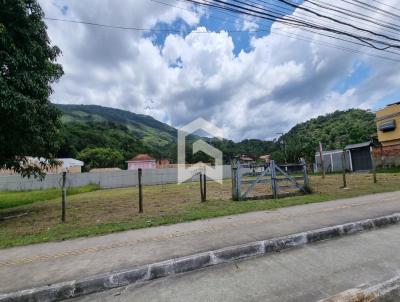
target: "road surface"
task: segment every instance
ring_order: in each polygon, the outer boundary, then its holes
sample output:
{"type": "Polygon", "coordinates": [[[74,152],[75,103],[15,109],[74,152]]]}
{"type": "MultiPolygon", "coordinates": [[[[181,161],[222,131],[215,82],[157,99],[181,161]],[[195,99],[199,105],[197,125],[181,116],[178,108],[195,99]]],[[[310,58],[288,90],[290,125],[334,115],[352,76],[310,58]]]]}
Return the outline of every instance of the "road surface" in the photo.
{"type": "Polygon", "coordinates": [[[240,262],[211,267],[198,271],[157,280],[146,284],[129,286],[70,300],[77,302],[102,301],[125,302],[137,301],[144,302],[172,302],[243,301],[311,302],[326,298],[351,288],[363,285],[373,285],[390,279],[400,274],[400,226],[396,225],[382,229],[311,245],[257,258],[240,262]]]}

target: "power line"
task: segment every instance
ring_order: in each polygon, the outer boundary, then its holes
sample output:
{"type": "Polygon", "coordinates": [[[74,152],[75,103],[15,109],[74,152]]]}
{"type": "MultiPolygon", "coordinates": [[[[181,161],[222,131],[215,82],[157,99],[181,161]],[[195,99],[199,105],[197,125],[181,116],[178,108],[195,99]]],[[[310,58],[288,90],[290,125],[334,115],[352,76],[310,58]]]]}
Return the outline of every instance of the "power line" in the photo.
{"type": "MultiPolygon", "coordinates": [[[[391,30],[390,32],[395,34],[399,34],[400,26],[396,24],[384,22],[378,19],[371,18],[367,15],[363,14],[359,12],[354,12],[350,10],[344,10],[340,7],[332,4],[326,4],[325,2],[319,1],[306,0],[305,3],[309,3],[325,10],[319,10],[314,8],[314,10],[319,11],[323,11],[328,10],[336,12],[354,18],[355,20],[350,19],[345,17],[344,16],[345,20],[358,21],[362,20],[369,23],[374,25],[375,28],[379,29],[380,27],[384,27],[391,30]]],[[[344,17],[336,14],[331,14],[335,16],[343,18],[344,17]]]]}
{"type": "MultiPolygon", "coordinates": [[[[369,56],[396,62],[400,62],[400,60],[394,58],[362,51],[363,50],[355,49],[350,47],[337,45],[324,41],[316,41],[311,37],[306,37],[296,33],[289,32],[290,35],[282,29],[278,28],[273,28],[275,29],[269,33],[273,34],[295,38],[299,40],[317,44],[337,49],[343,50],[348,52],[357,53],[369,56]]],[[[327,34],[321,33],[316,32],[309,29],[305,29],[299,28],[301,30],[314,34],[318,34],[323,37],[334,38],[343,42],[358,45],[366,48],[366,45],[362,43],[351,41],[338,37],[333,37],[327,34]]],[[[160,4],[188,11],[192,10],[182,7],[176,6],[172,4],[156,0],[149,0],[151,1],[160,4]]],[[[235,23],[235,21],[227,19],[220,18],[210,14],[210,17],[219,20],[235,23]]],[[[237,16],[226,12],[225,11],[224,15],[231,16],[237,19],[237,16]]],[[[185,2],[187,1],[181,0],[173,0],[179,2],[185,2]]],[[[391,54],[399,55],[398,53],[390,52],[391,54]]],[[[261,2],[266,2],[265,0],[261,2]]]]}
{"type": "Polygon", "coordinates": [[[394,6],[386,4],[386,3],[376,0],[372,0],[375,2],[384,6],[389,7],[392,9],[399,11],[400,11],[400,9],[394,6]]]}
{"type": "MultiPolygon", "coordinates": [[[[295,8],[303,10],[312,13],[317,16],[334,22],[339,24],[351,27],[357,30],[362,31],[390,40],[397,42],[400,42],[400,39],[394,38],[387,35],[374,32],[368,29],[365,29],[355,25],[339,20],[323,14],[321,14],[312,10],[293,3],[289,1],[285,0],[277,0],[279,1],[287,4],[295,8]]],[[[341,0],[345,2],[347,1],[343,0],[341,0]]],[[[399,46],[395,46],[399,48],[400,48],[399,46]]],[[[389,46],[392,47],[396,47],[394,46],[389,46]]]]}
{"type": "MultiPolygon", "coordinates": [[[[400,45],[391,43],[390,42],[357,34],[326,26],[322,26],[311,22],[304,21],[291,17],[283,17],[271,11],[264,8],[257,7],[247,4],[247,7],[220,0],[185,0],[185,1],[208,7],[216,7],[240,14],[242,14],[273,21],[305,28],[312,28],[321,31],[325,31],[340,35],[344,35],[360,41],[373,48],[384,51],[390,48],[400,49],[400,45]]],[[[391,40],[400,42],[400,40],[392,37],[374,32],[370,30],[361,28],[348,23],[337,20],[328,16],[322,15],[311,10],[302,7],[302,9],[314,14],[319,17],[326,18],[338,23],[349,26],[356,29],[391,40]]],[[[278,0],[298,9],[299,5],[283,0],[278,0]]]]}

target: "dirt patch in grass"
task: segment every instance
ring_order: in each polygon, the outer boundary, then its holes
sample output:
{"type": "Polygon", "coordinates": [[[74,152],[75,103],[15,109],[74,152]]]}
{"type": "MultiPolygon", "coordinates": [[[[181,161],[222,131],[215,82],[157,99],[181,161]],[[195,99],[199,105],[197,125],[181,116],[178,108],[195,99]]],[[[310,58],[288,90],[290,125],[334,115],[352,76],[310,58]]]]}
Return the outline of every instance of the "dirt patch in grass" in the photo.
{"type": "MultiPolygon", "coordinates": [[[[0,221],[0,247],[5,247],[54,240],[61,240],[69,238],[107,233],[111,232],[198,219],[281,207],[357,196],[367,194],[400,190],[400,173],[378,174],[378,183],[373,185],[372,174],[354,174],[347,175],[348,190],[341,189],[342,179],[341,174],[329,175],[324,179],[319,176],[310,176],[310,183],[314,193],[310,195],[291,197],[275,200],[242,201],[238,202],[231,201],[231,181],[225,181],[222,185],[214,182],[207,182],[207,193],[208,201],[200,204],[200,191],[198,183],[193,183],[145,186],[143,190],[144,198],[144,214],[138,214],[138,188],[130,188],[102,190],[67,196],[67,202],[66,223],[60,223],[61,207],[59,198],[34,203],[6,209],[0,209],[0,217],[10,216],[27,211],[28,215],[13,219],[0,221]]],[[[265,186],[263,190],[269,189],[265,186]]]]}

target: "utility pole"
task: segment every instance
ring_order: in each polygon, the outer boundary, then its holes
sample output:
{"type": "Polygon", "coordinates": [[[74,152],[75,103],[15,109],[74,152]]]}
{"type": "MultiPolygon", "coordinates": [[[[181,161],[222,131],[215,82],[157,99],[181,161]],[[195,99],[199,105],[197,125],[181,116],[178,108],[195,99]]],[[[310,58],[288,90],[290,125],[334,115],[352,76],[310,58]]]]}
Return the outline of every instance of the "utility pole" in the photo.
{"type": "Polygon", "coordinates": [[[322,144],[323,143],[319,142],[319,147],[320,159],[321,163],[322,175],[323,180],[325,177],[325,171],[324,162],[323,149],[322,144]]]}

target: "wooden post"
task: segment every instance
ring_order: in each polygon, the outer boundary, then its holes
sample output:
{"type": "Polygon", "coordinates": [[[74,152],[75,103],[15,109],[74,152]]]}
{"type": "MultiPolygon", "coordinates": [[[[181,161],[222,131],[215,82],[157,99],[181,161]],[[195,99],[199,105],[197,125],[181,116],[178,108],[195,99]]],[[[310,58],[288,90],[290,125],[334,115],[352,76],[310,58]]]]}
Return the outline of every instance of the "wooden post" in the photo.
{"type": "Polygon", "coordinates": [[[322,177],[324,180],[325,176],[325,169],[324,162],[323,149],[322,144],[323,143],[319,142],[319,147],[320,159],[321,163],[322,177]]]}
{"type": "Polygon", "coordinates": [[[237,159],[237,165],[236,182],[236,186],[237,192],[236,190],[237,200],[241,200],[241,166],[240,161],[241,160],[237,159]]]}
{"type": "Polygon", "coordinates": [[[370,149],[370,154],[372,167],[373,177],[373,183],[377,183],[377,179],[376,170],[375,166],[372,151],[373,153],[373,150],[371,146],[370,149]]]}
{"type": "Polygon", "coordinates": [[[307,167],[306,162],[304,158],[301,158],[301,161],[303,168],[304,185],[304,188],[309,188],[309,180],[307,171],[307,167]]]}
{"type": "Polygon", "coordinates": [[[206,173],[204,173],[203,176],[203,202],[205,202],[207,198],[207,184],[206,173]]]}
{"type": "Polygon", "coordinates": [[[278,196],[278,189],[277,187],[276,176],[275,161],[273,160],[272,159],[270,163],[271,175],[271,187],[273,195],[273,197],[275,200],[278,196]]]}
{"type": "Polygon", "coordinates": [[[203,174],[202,171],[199,175],[200,185],[200,192],[201,202],[205,201],[204,200],[203,182],[203,174]]]}
{"type": "Polygon", "coordinates": [[[143,213],[143,200],[142,183],[142,169],[140,168],[138,168],[138,180],[139,198],[139,213],[143,213]]]}
{"type": "Polygon", "coordinates": [[[66,172],[62,172],[62,210],[61,221],[64,222],[65,222],[66,210],[66,172]]]}
{"type": "Polygon", "coordinates": [[[347,188],[346,173],[346,164],[345,155],[346,151],[344,149],[341,157],[342,161],[342,170],[343,184],[343,188],[347,188]]]}

